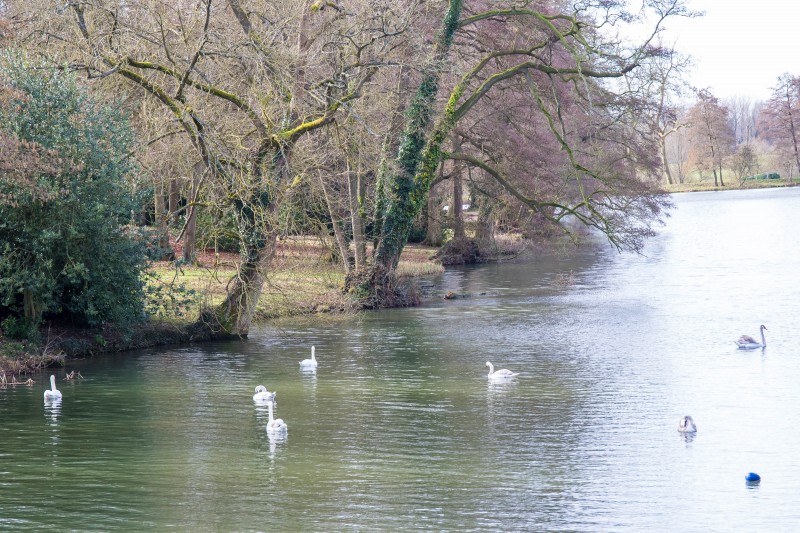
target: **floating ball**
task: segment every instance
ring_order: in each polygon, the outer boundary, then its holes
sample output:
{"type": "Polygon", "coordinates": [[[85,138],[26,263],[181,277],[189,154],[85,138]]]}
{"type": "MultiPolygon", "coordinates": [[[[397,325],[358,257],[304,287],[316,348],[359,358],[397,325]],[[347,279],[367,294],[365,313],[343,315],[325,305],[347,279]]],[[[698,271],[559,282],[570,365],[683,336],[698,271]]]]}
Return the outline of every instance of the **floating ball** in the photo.
{"type": "Polygon", "coordinates": [[[759,482],[761,479],[760,475],[759,475],[755,473],[751,472],[746,475],[746,481],[752,483],[759,482]]]}

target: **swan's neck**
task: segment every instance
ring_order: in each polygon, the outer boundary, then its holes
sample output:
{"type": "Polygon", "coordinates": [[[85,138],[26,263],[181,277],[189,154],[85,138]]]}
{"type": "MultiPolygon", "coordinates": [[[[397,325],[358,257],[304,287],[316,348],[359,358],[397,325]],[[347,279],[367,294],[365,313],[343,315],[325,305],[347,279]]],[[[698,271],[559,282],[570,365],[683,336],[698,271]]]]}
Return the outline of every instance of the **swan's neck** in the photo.
{"type": "Polygon", "coordinates": [[[312,346],[312,355],[311,357],[312,361],[315,361],[315,348],[316,347],[312,346]]]}
{"type": "MultiPolygon", "coordinates": [[[[50,379],[51,385],[51,389],[52,391],[56,391],[56,382],[54,374],[53,376],[52,374],[50,379]]],[[[763,336],[763,331],[762,334],[763,336]]]]}
{"type": "Polygon", "coordinates": [[[760,329],[760,332],[762,340],[762,344],[765,348],[766,345],[766,341],[765,338],[764,329],[762,326],[760,329]]]}
{"type": "Polygon", "coordinates": [[[491,376],[494,372],[493,364],[489,363],[489,376],[491,376]]]}

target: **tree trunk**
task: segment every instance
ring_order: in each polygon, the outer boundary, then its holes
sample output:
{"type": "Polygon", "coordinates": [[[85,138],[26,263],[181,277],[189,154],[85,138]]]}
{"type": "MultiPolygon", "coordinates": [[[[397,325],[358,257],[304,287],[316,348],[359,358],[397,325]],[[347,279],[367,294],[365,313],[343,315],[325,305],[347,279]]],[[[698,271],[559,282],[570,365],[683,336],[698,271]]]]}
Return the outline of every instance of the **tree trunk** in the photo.
{"type": "MultiPolygon", "coordinates": [[[[463,215],[463,198],[462,173],[464,169],[464,163],[460,160],[455,160],[453,166],[452,183],[453,187],[452,208],[454,239],[458,241],[464,239],[465,235],[463,215]]],[[[461,152],[461,137],[455,133],[452,138],[453,146],[453,152],[457,153],[461,152]]]]}
{"type": "Polygon", "coordinates": [[[167,204],[166,202],[163,181],[158,181],[154,186],[155,192],[154,196],[155,220],[155,224],[158,234],[161,259],[171,261],[175,259],[175,254],[170,243],[168,228],[168,224],[170,215],[167,211],[167,204]]]}
{"type": "Polygon", "coordinates": [[[333,227],[334,235],[337,246],[339,256],[347,274],[352,270],[353,262],[349,244],[344,231],[344,221],[339,209],[334,203],[336,199],[331,197],[326,186],[324,178],[320,175],[320,183],[333,227]]]}
{"type": "Polygon", "coordinates": [[[345,291],[355,295],[362,300],[362,305],[374,307],[408,302],[403,295],[397,293],[396,268],[402,251],[407,241],[414,220],[418,215],[429,191],[433,176],[439,164],[441,146],[452,127],[454,103],[460,96],[460,90],[451,96],[443,121],[426,142],[439,90],[439,82],[445,59],[457,30],[464,0],[451,0],[444,16],[443,27],[434,44],[433,56],[406,113],[406,125],[401,139],[396,171],[383,182],[383,189],[386,201],[381,231],[375,253],[375,265],[365,273],[357,272],[346,280],[345,291]]]}
{"type": "Polygon", "coordinates": [[[253,193],[246,201],[235,200],[234,205],[242,241],[241,259],[242,263],[233,279],[226,298],[212,313],[205,312],[201,317],[204,327],[209,329],[216,337],[247,337],[262,290],[268,268],[274,255],[277,238],[277,229],[272,222],[278,216],[279,202],[273,200],[266,189],[253,193]]]}
{"type": "Polygon", "coordinates": [[[37,325],[41,323],[43,313],[44,309],[44,305],[41,301],[31,289],[27,287],[23,289],[23,309],[25,318],[28,324],[37,325]]]}
{"type": "Polygon", "coordinates": [[[183,237],[182,260],[186,263],[194,263],[196,259],[196,208],[192,205],[187,212],[187,221],[183,237]]]}
{"type": "Polygon", "coordinates": [[[194,263],[196,259],[196,229],[197,207],[196,202],[198,194],[199,185],[202,174],[205,170],[205,165],[201,162],[193,166],[191,181],[190,192],[188,200],[189,204],[186,213],[186,222],[182,237],[183,248],[182,259],[185,263],[194,263]]]}
{"type": "Polygon", "coordinates": [[[355,262],[354,267],[357,270],[366,267],[366,243],[364,229],[364,222],[362,205],[362,201],[364,192],[363,188],[364,186],[360,172],[351,172],[348,161],[348,187],[352,229],[354,246],[354,258],[355,262]]]}
{"type": "Polygon", "coordinates": [[[441,246],[442,242],[442,234],[441,211],[439,208],[439,202],[432,189],[428,196],[426,215],[426,236],[425,243],[430,246],[441,246]]]}
{"type": "Polygon", "coordinates": [[[800,150],[798,147],[798,143],[797,134],[795,126],[794,116],[792,112],[790,106],[788,116],[789,114],[789,125],[792,142],[793,152],[798,171],[800,171],[800,150]]]}
{"type": "Polygon", "coordinates": [[[180,200],[180,185],[179,178],[171,178],[169,181],[169,202],[168,206],[169,212],[169,224],[176,224],[178,215],[180,200]]]}
{"type": "Polygon", "coordinates": [[[668,184],[671,185],[674,183],[670,169],[668,161],[667,151],[666,136],[660,136],[659,139],[661,151],[661,158],[668,184]]]}
{"type": "Polygon", "coordinates": [[[257,249],[253,247],[250,251],[253,255],[240,267],[224,302],[217,307],[213,314],[204,313],[201,317],[204,326],[212,331],[216,337],[247,337],[264,284],[266,268],[274,254],[277,233],[273,232],[269,237],[269,243],[257,249]]]}
{"type": "MultiPolygon", "coordinates": [[[[444,17],[444,27],[435,45],[434,60],[427,70],[406,112],[406,126],[401,139],[396,172],[385,184],[388,201],[383,221],[381,237],[376,254],[376,265],[381,264],[381,276],[388,280],[394,275],[402,250],[406,243],[414,220],[421,210],[423,198],[428,194],[431,180],[431,163],[424,161],[426,155],[438,154],[443,138],[426,140],[428,128],[431,122],[439,90],[439,83],[443,61],[449,49],[460,18],[462,0],[452,0],[444,17]]],[[[440,131],[440,137],[450,131],[440,131]]],[[[436,157],[435,168],[440,163],[436,157]]]]}
{"type": "Polygon", "coordinates": [[[491,206],[485,198],[484,201],[479,203],[478,215],[476,233],[476,241],[480,242],[482,247],[486,247],[493,246],[495,233],[495,222],[492,216],[492,210],[491,206]]]}

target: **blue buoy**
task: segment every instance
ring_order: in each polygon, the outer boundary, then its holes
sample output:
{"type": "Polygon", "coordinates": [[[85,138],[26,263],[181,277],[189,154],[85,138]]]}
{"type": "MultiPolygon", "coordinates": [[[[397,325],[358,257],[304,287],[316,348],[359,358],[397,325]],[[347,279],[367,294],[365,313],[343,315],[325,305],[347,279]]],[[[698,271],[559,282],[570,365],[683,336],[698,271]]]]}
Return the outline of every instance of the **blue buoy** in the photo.
{"type": "Polygon", "coordinates": [[[760,475],[759,475],[755,473],[751,472],[746,475],[746,481],[749,483],[756,483],[760,481],[761,479],[760,475]]]}

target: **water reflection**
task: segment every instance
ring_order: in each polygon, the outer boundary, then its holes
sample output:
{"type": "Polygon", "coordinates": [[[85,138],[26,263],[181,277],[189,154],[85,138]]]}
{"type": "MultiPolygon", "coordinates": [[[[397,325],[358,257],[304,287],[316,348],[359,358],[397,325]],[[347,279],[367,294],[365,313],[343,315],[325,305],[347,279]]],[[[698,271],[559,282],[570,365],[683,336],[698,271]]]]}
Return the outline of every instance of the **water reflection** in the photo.
{"type": "Polygon", "coordinates": [[[759,489],[760,485],[760,480],[758,481],[752,481],[746,480],[746,488],[751,491],[756,491],[759,489]]]}
{"type": "Polygon", "coordinates": [[[301,372],[302,383],[306,398],[308,398],[311,404],[316,404],[317,380],[317,375],[316,368],[309,370],[305,370],[301,372]]]}
{"type": "Polygon", "coordinates": [[[286,443],[288,440],[288,432],[268,432],[267,433],[270,444],[270,451],[274,453],[274,452],[278,443],[286,443]]]}
{"type": "Polygon", "coordinates": [[[61,397],[53,399],[46,399],[44,402],[44,413],[47,424],[51,429],[51,433],[49,437],[50,443],[55,446],[59,444],[60,440],[59,417],[61,413],[62,403],[61,397]]]}
{"type": "Polygon", "coordinates": [[[510,379],[503,379],[487,380],[487,389],[490,391],[508,391],[519,383],[519,379],[517,377],[510,379]]]}
{"type": "Polygon", "coordinates": [[[57,426],[59,416],[61,412],[62,402],[61,398],[56,399],[49,399],[44,401],[44,411],[46,419],[49,421],[49,425],[54,427],[57,426]]]}
{"type": "Polygon", "coordinates": [[[261,428],[265,428],[269,420],[269,411],[267,402],[255,404],[255,414],[257,422],[261,428]]]}

